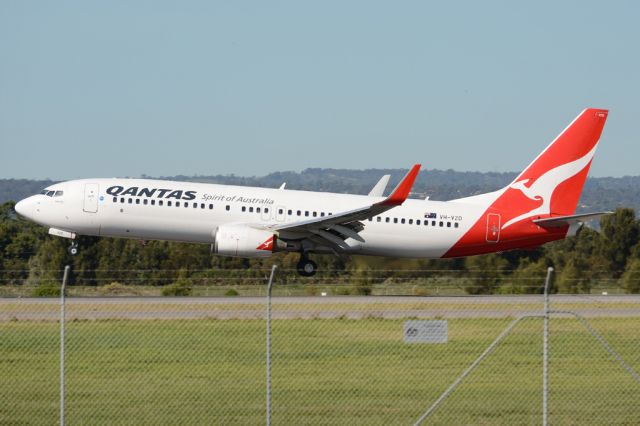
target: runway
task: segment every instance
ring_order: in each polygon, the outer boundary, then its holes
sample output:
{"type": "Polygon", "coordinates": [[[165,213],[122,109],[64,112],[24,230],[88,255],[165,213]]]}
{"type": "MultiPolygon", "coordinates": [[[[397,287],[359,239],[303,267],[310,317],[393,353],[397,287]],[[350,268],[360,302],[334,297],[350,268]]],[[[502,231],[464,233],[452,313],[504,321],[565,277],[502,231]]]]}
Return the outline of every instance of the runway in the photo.
{"type": "MultiPolygon", "coordinates": [[[[538,315],[543,313],[543,297],[539,295],[512,296],[411,297],[361,296],[349,296],[277,297],[272,298],[273,319],[358,319],[369,318],[392,319],[415,318],[513,318],[523,315],[538,315]]],[[[242,320],[260,320],[266,318],[267,299],[263,297],[69,297],[65,303],[67,320],[96,320],[119,319],[142,320],[193,320],[197,319],[242,320]]],[[[640,317],[640,295],[554,295],[550,297],[552,310],[562,310],[574,312],[585,317],[640,317]]],[[[60,301],[56,298],[1,298],[0,303],[0,321],[57,321],[60,317],[60,301]]]]}

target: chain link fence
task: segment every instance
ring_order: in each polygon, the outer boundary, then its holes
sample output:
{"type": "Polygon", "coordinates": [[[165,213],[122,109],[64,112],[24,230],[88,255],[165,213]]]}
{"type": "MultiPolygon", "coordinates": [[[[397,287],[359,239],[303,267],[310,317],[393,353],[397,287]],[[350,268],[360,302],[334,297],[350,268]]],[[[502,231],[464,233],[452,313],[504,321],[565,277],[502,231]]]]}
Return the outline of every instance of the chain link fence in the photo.
{"type": "MultiPolygon", "coordinates": [[[[275,275],[270,322],[270,411],[267,406],[267,271],[263,271],[254,296],[170,297],[118,295],[82,297],[77,288],[71,288],[65,303],[64,408],[66,424],[266,424],[332,424],[364,425],[459,424],[543,424],[543,346],[545,305],[542,295],[444,296],[425,286],[430,295],[417,295],[412,283],[394,296],[341,295],[346,287],[358,289],[358,283],[315,281],[305,289],[302,283],[275,275]]],[[[551,295],[548,349],[548,424],[639,424],[640,377],[640,297],[632,295],[557,295],[551,295]]],[[[60,298],[4,297],[0,302],[0,424],[54,424],[60,422],[60,298]]]]}

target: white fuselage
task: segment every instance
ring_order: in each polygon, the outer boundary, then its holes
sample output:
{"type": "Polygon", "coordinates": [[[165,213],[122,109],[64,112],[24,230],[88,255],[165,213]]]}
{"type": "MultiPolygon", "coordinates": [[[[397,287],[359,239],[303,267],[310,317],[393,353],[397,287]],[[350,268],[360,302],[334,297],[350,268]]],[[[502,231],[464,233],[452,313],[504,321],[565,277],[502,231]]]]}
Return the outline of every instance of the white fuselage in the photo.
{"type": "MultiPolygon", "coordinates": [[[[421,258],[459,257],[533,247],[573,235],[581,228],[584,217],[597,217],[608,212],[574,215],[607,116],[608,110],[586,108],[526,167],[511,184],[497,191],[446,202],[407,199],[421,167],[416,163],[387,197],[342,194],[140,179],[92,179],[69,181],[53,185],[39,194],[21,201],[14,207],[20,215],[48,227],[51,234],[68,238],[85,235],[206,243],[218,254],[243,257],[265,257],[276,251],[298,251],[302,255],[297,269],[308,277],[314,273],[316,265],[307,258],[308,252],[327,252],[421,258]]],[[[369,194],[382,194],[387,177],[383,177],[369,194]]],[[[78,253],[75,241],[68,250],[72,254],[78,253]]]]}
{"type": "MultiPolygon", "coordinates": [[[[39,194],[21,201],[15,208],[20,214],[40,224],[72,234],[214,244],[217,227],[228,224],[264,225],[296,222],[355,209],[383,199],[382,197],[237,186],[140,179],[86,179],[60,183],[47,188],[52,191],[62,191],[62,196],[39,194]]],[[[408,199],[402,205],[364,221],[365,228],[359,233],[364,243],[348,237],[346,241],[352,254],[378,255],[423,258],[440,258],[461,238],[486,210],[486,205],[460,201],[444,202],[408,199]]]]}

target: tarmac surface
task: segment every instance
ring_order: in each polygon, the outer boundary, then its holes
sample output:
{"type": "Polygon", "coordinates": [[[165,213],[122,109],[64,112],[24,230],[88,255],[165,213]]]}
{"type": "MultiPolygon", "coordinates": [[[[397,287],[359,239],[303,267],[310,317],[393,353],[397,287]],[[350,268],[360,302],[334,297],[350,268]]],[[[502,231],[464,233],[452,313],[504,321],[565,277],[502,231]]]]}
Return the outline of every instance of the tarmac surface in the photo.
{"type": "MultiPolygon", "coordinates": [[[[543,295],[519,295],[515,296],[468,296],[446,297],[378,296],[272,297],[272,314],[274,319],[324,319],[341,318],[352,319],[375,318],[385,319],[422,318],[514,318],[524,315],[544,315],[543,295]]],[[[68,297],[65,301],[65,316],[67,320],[95,320],[118,319],[153,320],[234,319],[257,320],[266,318],[267,301],[264,297],[68,297]]],[[[640,317],[640,295],[552,295],[550,299],[550,310],[555,311],[570,311],[585,317],[640,317]]],[[[0,321],[58,321],[61,314],[60,298],[0,298],[0,321]]],[[[567,315],[560,313],[552,313],[557,316],[567,315]]]]}

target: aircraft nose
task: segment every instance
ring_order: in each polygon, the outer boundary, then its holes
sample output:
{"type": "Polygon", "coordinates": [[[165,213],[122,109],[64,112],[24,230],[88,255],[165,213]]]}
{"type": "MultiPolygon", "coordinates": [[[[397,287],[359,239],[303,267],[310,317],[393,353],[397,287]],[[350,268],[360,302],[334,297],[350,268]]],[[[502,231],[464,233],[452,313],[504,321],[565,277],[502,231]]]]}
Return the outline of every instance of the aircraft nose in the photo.
{"type": "Polygon", "coordinates": [[[28,219],[31,219],[32,215],[32,204],[29,199],[24,199],[15,204],[14,209],[19,215],[28,219]]]}
{"type": "Polygon", "coordinates": [[[17,203],[16,203],[14,208],[16,212],[22,216],[26,215],[25,214],[26,208],[25,204],[26,204],[24,200],[22,200],[17,203]]]}

